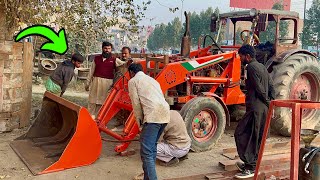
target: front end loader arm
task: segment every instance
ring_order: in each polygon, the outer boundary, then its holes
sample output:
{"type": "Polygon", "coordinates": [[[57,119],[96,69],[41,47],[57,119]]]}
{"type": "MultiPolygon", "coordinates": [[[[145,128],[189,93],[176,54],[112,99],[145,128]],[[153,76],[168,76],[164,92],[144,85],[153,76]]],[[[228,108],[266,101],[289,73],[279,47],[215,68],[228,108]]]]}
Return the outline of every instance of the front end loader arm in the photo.
{"type": "Polygon", "coordinates": [[[164,93],[169,89],[182,83],[188,81],[188,77],[191,73],[208,67],[217,64],[231,59],[236,58],[236,52],[234,51],[232,52],[214,55],[206,56],[190,60],[171,63],[165,66],[161,72],[157,75],[155,79],[158,81],[161,86],[162,90],[164,93]]]}
{"type": "MultiPolygon", "coordinates": [[[[128,72],[114,84],[105,102],[99,112],[96,120],[100,131],[104,132],[109,135],[118,140],[122,143],[114,148],[116,152],[120,152],[124,151],[139,132],[139,129],[133,114],[132,109],[131,102],[128,93],[128,88],[129,74],[128,72]],[[131,112],[126,122],[122,133],[120,134],[112,131],[106,127],[108,123],[122,108],[131,112]]],[[[236,52],[230,52],[221,54],[207,56],[189,60],[176,62],[165,65],[155,78],[159,83],[164,94],[168,89],[176,86],[189,80],[188,76],[193,72],[197,71],[210,66],[229,60],[236,57],[236,52]]],[[[144,72],[147,72],[147,65],[145,60],[141,60],[140,63],[144,69],[144,72]]],[[[155,64],[149,65],[148,66],[152,66],[155,64]]]]}

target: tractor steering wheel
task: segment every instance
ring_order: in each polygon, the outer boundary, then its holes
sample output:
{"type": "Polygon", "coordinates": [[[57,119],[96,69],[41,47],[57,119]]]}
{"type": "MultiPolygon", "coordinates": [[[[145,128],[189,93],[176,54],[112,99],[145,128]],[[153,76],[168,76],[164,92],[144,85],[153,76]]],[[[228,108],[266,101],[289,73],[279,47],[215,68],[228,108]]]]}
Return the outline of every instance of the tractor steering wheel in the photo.
{"type": "MultiPolygon", "coordinates": [[[[240,34],[241,39],[245,44],[249,44],[250,42],[249,43],[250,36],[250,32],[252,31],[247,30],[243,30],[240,34]],[[246,35],[243,34],[246,33],[246,35]]],[[[255,34],[253,34],[254,42],[253,46],[254,44],[255,46],[259,44],[260,44],[260,40],[258,36],[255,34]]]]}
{"type": "Polygon", "coordinates": [[[215,45],[221,52],[225,52],[224,51],[218,44],[214,39],[213,37],[209,35],[205,35],[203,42],[203,48],[205,48],[206,40],[207,36],[208,37],[213,41],[212,45],[215,45]]]}

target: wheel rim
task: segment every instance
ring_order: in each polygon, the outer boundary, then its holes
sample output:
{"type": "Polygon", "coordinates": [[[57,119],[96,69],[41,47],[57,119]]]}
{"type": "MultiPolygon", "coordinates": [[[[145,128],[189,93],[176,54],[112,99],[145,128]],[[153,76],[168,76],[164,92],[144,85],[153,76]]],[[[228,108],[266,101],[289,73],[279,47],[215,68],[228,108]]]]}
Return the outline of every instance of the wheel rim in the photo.
{"type": "MultiPolygon", "coordinates": [[[[290,94],[290,99],[297,99],[315,101],[319,101],[319,84],[317,78],[314,74],[307,72],[303,73],[296,78],[293,83],[290,94]]],[[[313,109],[303,109],[302,113],[302,117],[307,119],[311,117],[313,117],[317,110],[313,109]]]]}
{"type": "Polygon", "coordinates": [[[199,142],[202,142],[207,141],[211,138],[212,138],[216,131],[217,127],[217,117],[213,110],[207,109],[203,109],[205,110],[200,111],[194,118],[192,122],[192,135],[195,140],[199,142]]]}

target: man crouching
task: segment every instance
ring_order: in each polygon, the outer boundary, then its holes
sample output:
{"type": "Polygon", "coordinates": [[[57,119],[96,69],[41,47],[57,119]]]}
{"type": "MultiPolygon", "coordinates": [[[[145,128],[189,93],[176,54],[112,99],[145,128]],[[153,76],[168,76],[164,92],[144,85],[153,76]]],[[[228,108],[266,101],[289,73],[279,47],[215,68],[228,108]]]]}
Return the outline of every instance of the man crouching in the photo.
{"type": "Polygon", "coordinates": [[[191,139],[188,134],[186,128],[185,123],[179,112],[174,110],[170,110],[170,121],[165,128],[162,135],[161,136],[157,145],[157,159],[160,160],[160,165],[165,166],[173,166],[177,165],[180,161],[186,158],[191,146],[191,139]]]}

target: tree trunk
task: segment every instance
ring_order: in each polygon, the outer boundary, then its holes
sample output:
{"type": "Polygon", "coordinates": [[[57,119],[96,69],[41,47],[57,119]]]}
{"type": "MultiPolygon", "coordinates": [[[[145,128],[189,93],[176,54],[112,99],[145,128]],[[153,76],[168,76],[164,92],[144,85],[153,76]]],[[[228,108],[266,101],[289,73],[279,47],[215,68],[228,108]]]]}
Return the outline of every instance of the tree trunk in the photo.
{"type": "Polygon", "coordinates": [[[0,33],[1,31],[0,36],[0,43],[4,41],[5,40],[7,28],[6,27],[6,21],[5,10],[4,6],[0,5],[0,33]],[[3,33],[4,32],[6,33],[3,33]]]}

